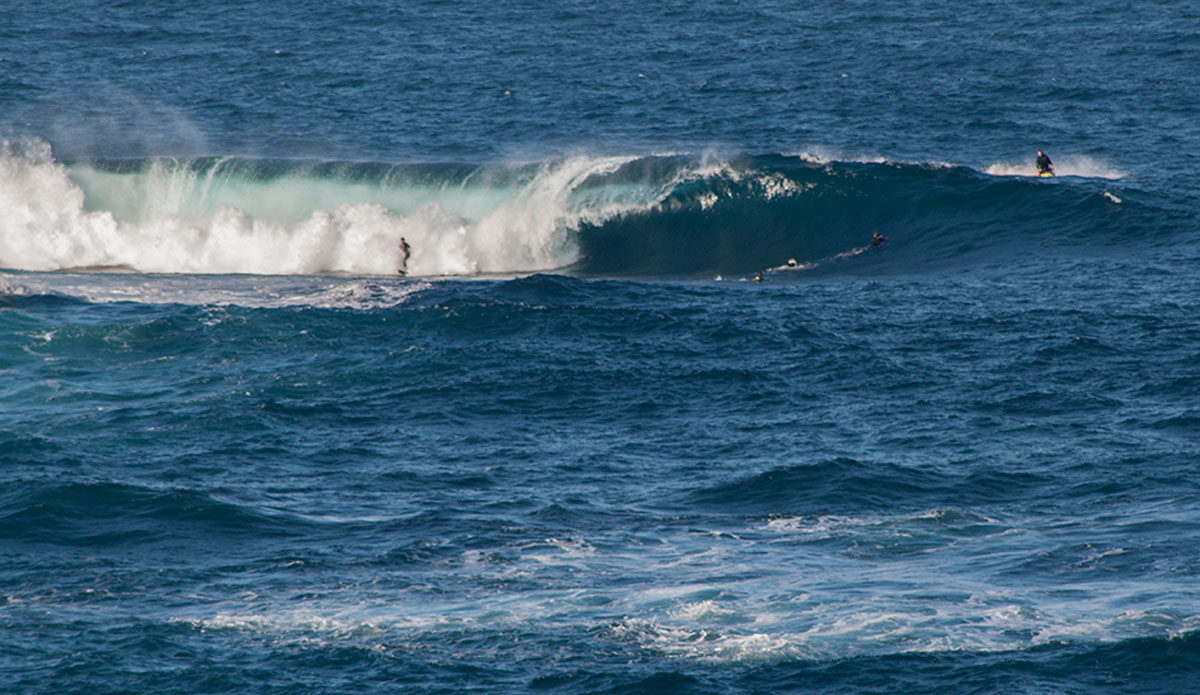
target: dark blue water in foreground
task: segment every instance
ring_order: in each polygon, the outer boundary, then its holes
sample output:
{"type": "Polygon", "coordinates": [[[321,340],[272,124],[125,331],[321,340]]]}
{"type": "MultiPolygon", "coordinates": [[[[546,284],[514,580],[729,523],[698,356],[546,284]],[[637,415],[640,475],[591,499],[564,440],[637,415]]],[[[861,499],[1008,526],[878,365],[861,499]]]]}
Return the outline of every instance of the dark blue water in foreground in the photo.
{"type": "Polygon", "coordinates": [[[1200,180],[1200,12],[1185,3],[852,3],[804,8],[781,2],[608,3],[315,3],[54,3],[8,8],[0,40],[0,691],[18,693],[838,693],[1190,693],[1200,689],[1200,180]],[[1057,178],[1033,177],[1037,148],[1054,157],[1057,178]]]}

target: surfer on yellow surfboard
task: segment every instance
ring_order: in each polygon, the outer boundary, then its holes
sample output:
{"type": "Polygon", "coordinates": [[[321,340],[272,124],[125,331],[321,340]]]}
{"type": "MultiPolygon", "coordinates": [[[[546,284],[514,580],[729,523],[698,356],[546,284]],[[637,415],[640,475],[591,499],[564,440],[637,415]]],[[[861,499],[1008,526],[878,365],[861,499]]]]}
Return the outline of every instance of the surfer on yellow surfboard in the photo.
{"type": "Polygon", "coordinates": [[[1037,152],[1036,164],[1039,177],[1051,177],[1055,176],[1053,164],[1048,156],[1040,149],[1037,152]]]}

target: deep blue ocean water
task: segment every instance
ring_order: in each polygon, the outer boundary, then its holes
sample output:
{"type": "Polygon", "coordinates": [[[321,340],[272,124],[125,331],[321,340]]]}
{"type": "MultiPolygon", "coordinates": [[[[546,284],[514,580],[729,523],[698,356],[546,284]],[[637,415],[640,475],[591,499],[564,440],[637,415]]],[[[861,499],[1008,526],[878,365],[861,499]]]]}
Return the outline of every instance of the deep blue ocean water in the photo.
{"type": "Polygon", "coordinates": [[[0,43],[0,691],[16,693],[180,693],[731,693],[1195,693],[1200,685],[1200,13],[1188,2],[624,2],[83,2],[6,5],[0,43]],[[1034,177],[1038,148],[1053,157],[1058,177],[1034,177]]]}

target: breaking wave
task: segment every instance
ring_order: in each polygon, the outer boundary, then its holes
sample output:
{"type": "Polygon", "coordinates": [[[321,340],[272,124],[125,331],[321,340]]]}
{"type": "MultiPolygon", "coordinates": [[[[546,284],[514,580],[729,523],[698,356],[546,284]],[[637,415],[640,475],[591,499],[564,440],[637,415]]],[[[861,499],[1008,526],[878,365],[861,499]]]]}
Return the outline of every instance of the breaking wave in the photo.
{"type": "MultiPolygon", "coordinates": [[[[393,275],[405,265],[399,241],[404,237],[414,250],[406,268],[410,276],[508,275],[557,270],[588,276],[689,276],[748,273],[795,258],[805,267],[855,257],[876,230],[890,238],[888,258],[904,257],[905,263],[938,261],[1032,236],[1072,239],[1127,236],[1132,228],[1162,228],[1161,211],[1106,188],[1119,171],[1097,165],[1076,172],[1081,179],[1050,181],[987,174],[1010,173],[1004,164],[982,172],[952,165],[830,161],[806,155],[597,157],[584,155],[524,164],[467,165],[273,160],[226,157],[57,161],[45,142],[0,141],[0,267],[22,270],[110,269],[164,273],[393,275]]],[[[1075,171],[1066,157],[1061,172],[1075,171]]]]}

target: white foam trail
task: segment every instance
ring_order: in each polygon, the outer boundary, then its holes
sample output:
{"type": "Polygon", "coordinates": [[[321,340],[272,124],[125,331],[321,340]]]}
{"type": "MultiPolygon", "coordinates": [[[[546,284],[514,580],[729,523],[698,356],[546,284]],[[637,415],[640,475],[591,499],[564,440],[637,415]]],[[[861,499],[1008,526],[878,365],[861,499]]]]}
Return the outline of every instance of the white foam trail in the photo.
{"type": "Polygon", "coordinates": [[[486,189],[474,197],[460,190],[411,189],[381,193],[379,184],[329,184],[315,179],[246,184],[242,193],[223,186],[219,195],[211,190],[219,164],[200,173],[185,166],[155,164],[147,174],[112,174],[81,167],[73,171],[54,160],[49,145],[36,141],[1,141],[0,146],[0,267],[28,270],[54,270],[111,267],[162,273],[394,275],[402,263],[399,239],[404,236],[413,248],[408,275],[443,275],[500,274],[556,269],[578,260],[578,248],[573,233],[583,222],[597,223],[626,211],[656,204],[669,189],[653,195],[608,200],[571,195],[591,176],[611,172],[632,158],[579,156],[545,164],[527,182],[508,191],[486,189]],[[97,189],[93,198],[84,195],[88,185],[97,189]]]}
{"type": "MultiPolygon", "coordinates": [[[[1057,176],[1075,176],[1108,179],[1112,180],[1126,178],[1129,174],[1106,162],[1084,155],[1064,155],[1060,157],[1054,157],[1054,171],[1057,176]]],[[[1017,162],[999,162],[991,164],[985,169],[986,173],[997,176],[1035,176],[1037,169],[1034,156],[1017,162]]]]}
{"type": "Polygon", "coordinates": [[[344,308],[366,310],[398,306],[431,286],[431,282],[420,280],[320,277],[176,275],[154,276],[152,281],[139,274],[56,273],[44,275],[38,274],[0,275],[0,296],[15,295],[53,294],[77,298],[94,303],[135,302],[145,304],[183,304],[205,306],[238,306],[250,308],[275,308],[299,306],[322,308],[344,308]]]}

